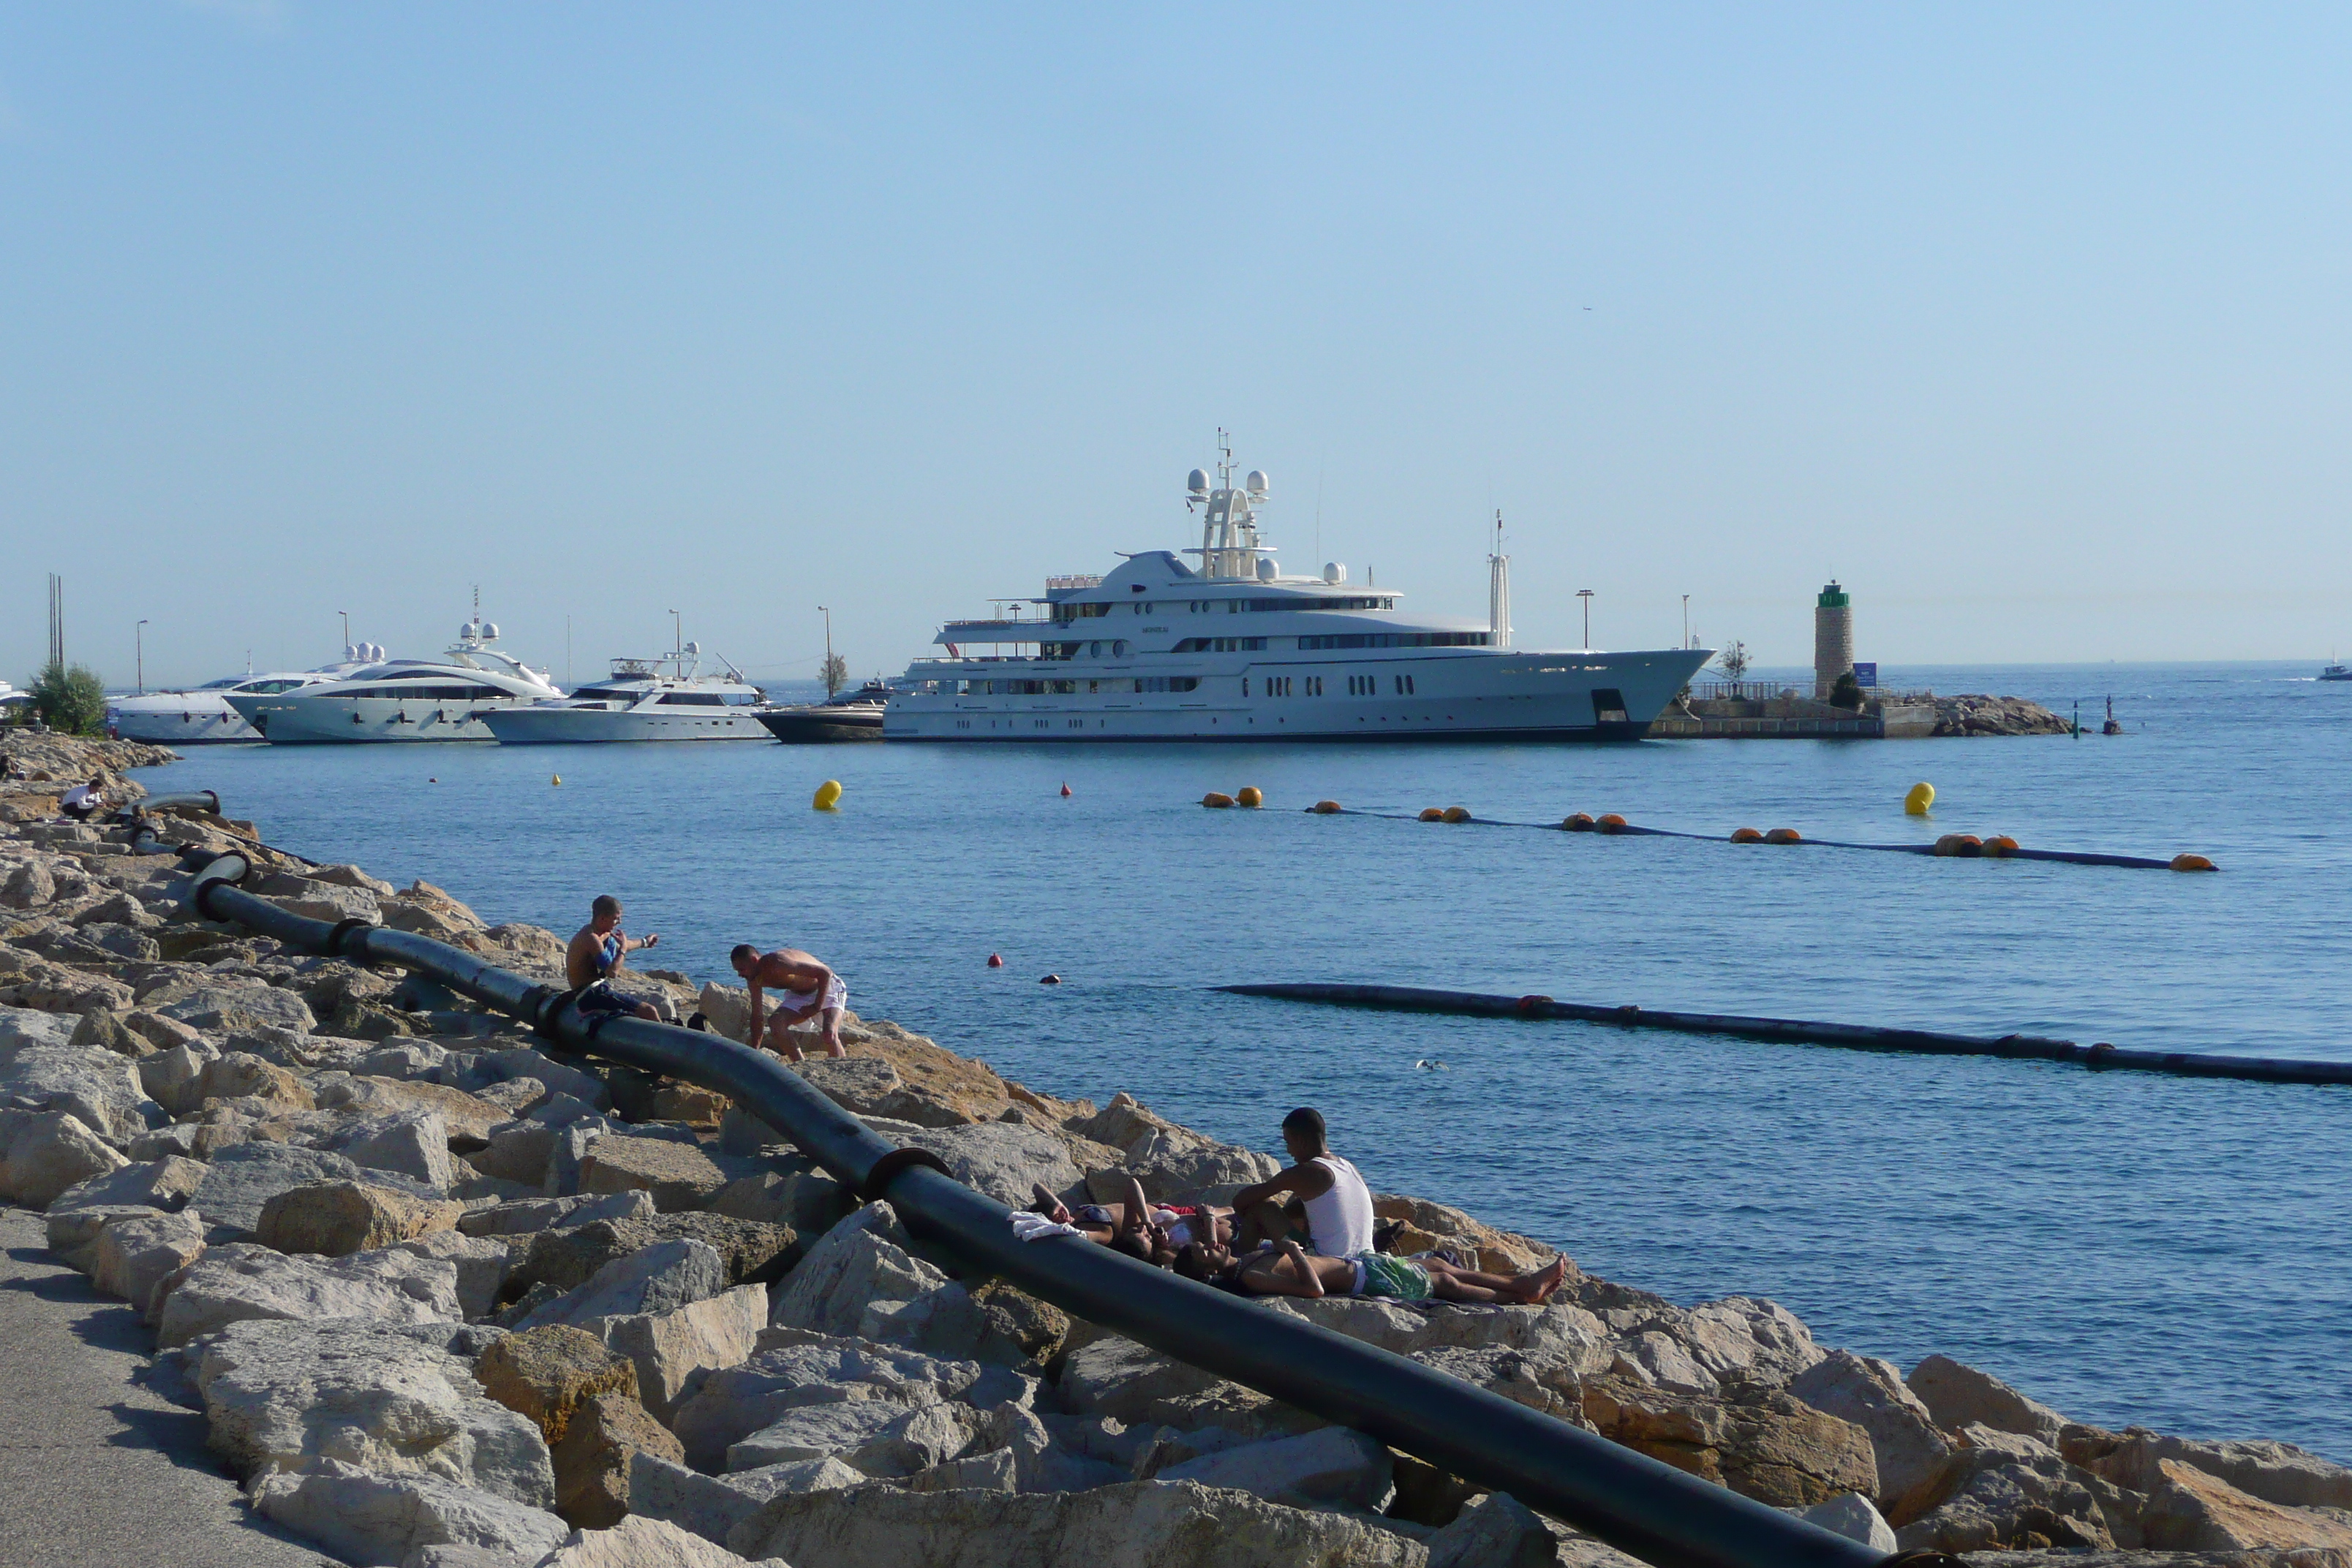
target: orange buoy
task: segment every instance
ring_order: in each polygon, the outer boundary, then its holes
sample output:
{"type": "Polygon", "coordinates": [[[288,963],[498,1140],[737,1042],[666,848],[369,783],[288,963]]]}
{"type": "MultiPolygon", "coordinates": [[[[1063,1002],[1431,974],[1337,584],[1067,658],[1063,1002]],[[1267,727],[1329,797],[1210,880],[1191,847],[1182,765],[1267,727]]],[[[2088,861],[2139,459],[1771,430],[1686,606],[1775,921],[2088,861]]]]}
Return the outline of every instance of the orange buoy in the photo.
{"type": "Polygon", "coordinates": [[[1473,816],[1466,807],[1456,805],[1445,809],[1442,815],[1443,820],[1448,823],[1466,823],[1474,820],[1473,816]]]}
{"type": "Polygon", "coordinates": [[[1592,832],[1595,826],[1594,819],[1587,813],[1572,813],[1562,820],[1561,826],[1564,830],[1571,832],[1592,832]]]}
{"type": "Polygon", "coordinates": [[[1730,836],[1730,842],[1747,844],[1765,842],[1765,836],[1761,831],[1749,827],[1741,827],[1735,830],[1730,836]]]}
{"type": "Polygon", "coordinates": [[[1975,858],[1981,854],[1982,842],[1972,835],[1952,834],[1939,837],[1935,842],[1934,852],[1939,858],[1975,858]]]}
{"type": "Polygon", "coordinates": [[[1217,792],[1211,792],[1202,796],[1202,806],[1209,808],[1231,808],[1235,803],[1232,796],[1217,792]]]}
{"type": "Polygon", "coordinates": [[[986,966],[992,968],[1003,968],[1003,961],[1001,954],[992,952],[986,962],[986,966]]]}
{"type": "Polygon", "coordinates": [[[1769,831],[1764,837],[1765,843],[1779,845],[1797,844],[1801,842],[1801,835],[1793,828],[1780,827],[1769,831]]]}
{"type": "Polygon", "coordinates": [[[1424,822],[1442,821],[1444,817],[1444,810],[1433,806],[1422,810],[1418,815],[1418,820],[1424,822]]]}
{"type": "Polygon", "coordinates": [[[1066,783],[1061,785],[1060,795],[1065,798],[1071,797],[1073,793],[1070,786],[1066,783]]]}
{"type": "Polygon", "coordinates": [[[1339,803],[1335,800],[1325,799],[1318,802],[1309,809],[1313,814],[1325,815],[1340,814],[1343,809],[1339,803]]]}
{"type": "Polygon", "coordinates": [[[1263,794],[1256,786],[1244,786],[1238,791],[1235,798],[1238,805],[1244,808],[1255,809],[1260,808],[1263,804],[1263,794]]]}
{"type": "Polygon", "coordinates": [[[2213,871],[2219,868],[2208,857],[2192,853],[2183,853],[2175,857],[2169,864],[2171,869],[2178,871],[2213,871]]]}
{"type": "Polygon", "coordinates": [[[1626,819],[1621,815],[1610,812],[1598,818],[1596,826],[1599,831],[1605,833],[1614,833],[1627,826],[1626,819]]]}
{"type": "Polygon", "coordinates": [[[1980,851],[1985,858],[2008,858],[2013,855],[2020,847],[2017,840],[2006,835],[2000,835],[1984,841],[1980,851]]]}

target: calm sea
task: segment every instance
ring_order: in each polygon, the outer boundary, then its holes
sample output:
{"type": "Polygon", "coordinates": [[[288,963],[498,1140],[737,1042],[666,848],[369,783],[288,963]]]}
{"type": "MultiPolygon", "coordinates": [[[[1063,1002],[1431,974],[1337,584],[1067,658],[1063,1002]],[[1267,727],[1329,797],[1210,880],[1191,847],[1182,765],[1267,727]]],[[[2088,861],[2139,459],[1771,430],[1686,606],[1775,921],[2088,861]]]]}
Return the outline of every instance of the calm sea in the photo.
{"type": "Polygon", "coordinates": [[[1211,985],[1250,979],[1372,981],[1981,1032],[2025,1031],[2136,1047],[2346,1058],[2352,990],[2345,936],[2352,686],[2314,683],[2314,667],[2215,666],[1886,669],[1887,684],[2027,695],[2095,722],[2114,695],[2122,737],[1552,745],[833,747],[434,745],[196,751],[150,787],[211,787],[287,849],[445,885],[488,918],[572,929],[602,890],[626,900],[629,930],[662,932],[661,962],[717,977],[734,942],[806,946],[835,964],[858,1011],[897,1020],[1051,1093],[1104,1099],[1124,1088],[1179,1121],[1274,1152],[1282,1112],[1312,1102],[1375,1185],[1444,1200],[1563,1247],[1590,1269],[1682,1300],[1764,1294],[1801,1314],[1822,1341],[1910,1363],[1938,1350],[2003,1375],[2075,1418],[2204,1436],[2284,1437],[2352,1461],[2351,1089],[2208,1082],[1992,1060],[1921,1058],[1593,1027],[1377,1015],[1216,995],[1211,985]],[[2004,831],[2029,846],[2214,857],[2220,876],[1594,837],[1304,815],[1318,797],[1384,811],[1459,804],[1484,816],[1549,822],[1577,810],[1714,834],[1746,826],[1876,842],[2004,831]],[[1262,787],[1268,810],[1204,812],[1202,794],[1262,787]],[[1906,819],[1902,795],[1922,778],[1939,792],[1931,820],[1906,819]],[[838,813],[812,812],[810,792],[829,776],[846,787],[838,813]]]}

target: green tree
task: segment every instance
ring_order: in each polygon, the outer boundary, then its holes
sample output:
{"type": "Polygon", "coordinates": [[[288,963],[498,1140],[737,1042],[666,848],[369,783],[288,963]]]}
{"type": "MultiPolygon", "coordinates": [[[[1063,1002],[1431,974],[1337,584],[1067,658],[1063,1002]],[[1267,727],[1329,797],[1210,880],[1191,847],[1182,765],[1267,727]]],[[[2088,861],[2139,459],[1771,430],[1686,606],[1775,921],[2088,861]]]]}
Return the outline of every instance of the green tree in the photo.
{"type": "Polygon", "coordinates": [[[1827,700],[1832,706],[1852,710],[1859,710],[1865,698],[1854,673],[1849,669],[1836,679],[1827,700]]]}
{"type": "Polygon", "coordinates": [[[62,661],[51,661],[27,685],[36,715],[57,732],[79,735],[94,735],[101,732],[105,720],[105,693],[98,674],[84,666],[67,667],[62,661]]]}
{"type": "Polygon", "coordinates": [[[836,695],[848,679],[848,668],[845,658],[835,654],[826,659],[824,666],[823,677],[828,698],[836,695]]]}

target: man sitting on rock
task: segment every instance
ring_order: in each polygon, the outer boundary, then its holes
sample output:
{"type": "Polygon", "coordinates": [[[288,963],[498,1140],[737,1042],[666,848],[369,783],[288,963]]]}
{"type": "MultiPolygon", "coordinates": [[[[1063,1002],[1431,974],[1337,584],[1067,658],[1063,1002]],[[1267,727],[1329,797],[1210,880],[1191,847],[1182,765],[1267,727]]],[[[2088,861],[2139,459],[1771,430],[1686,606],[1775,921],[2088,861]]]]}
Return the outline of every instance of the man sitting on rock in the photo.
{"type": "Polygon", "coordinates": [[[653,947],[660,941],[656,932],[641,939],[630,939],[619,929],[624,906],[610,894],[597,896],[592,902],[592,921],[571,938],[566,955],[567,984],[575,990],[574,1003],[583,1017],[630,1016],[647,1020],[658,1020],[660,1015],[651,1004],[623,994],[611,984],[611,978],[621,971],[627,952],[653,947]]]}
{"type": "Polygon", "coordinates": [[[1304,1107],[1292,1110],[1282,1121],[1282,1137],[1294,1163],[1270,1179],[1242,1189],[1234,1199],[1238,1244],[1245,1249],[1302,1231],[1310,1252],[1326,1258],[1349,1259],[1374,1251],[1374,1216],[1370,1191],[1355,1167],[1328,1150],[1325,1120],[1317,1110],[1304,1107]]]}
{"type": "Polygon", "coordinates": [[[777,1005],[773,1020],[774,1045],[791,1062],[803,1059],[800,1047],[790,1038],[789,1031],[821,1016],[821,1041],[830,1058],[846,1056],[837,1030],[845,1005],[845,986],[830,968],[806,952],[784,947],[764,954],[747,942],[731,949],[730,963],[749,986],[750,1019],[747,1044],[757,1049],[769,1030],[762,1002],[763,987],[775,988],[777,1005]]]}
{"type": "Polygon", "coordinates": [[[1452,1301],[1528,1305],[1545,1304],[1565,1278],[1567,1260],[1556,1258],[1547,1268],[1512,1278],[1465,1269],[1433,1253],[1410,1259],[1370,1251],[1352,1258],[1311,1255],[1286,1237],[1277,1243],[1242,1256],[1213,1246],[1189,1246],[1177,1258],[1175,1272],[1243,1294],[1307,1297],[1339,1295],[1415,1301],[1434,1299],[1452,1301]]]}

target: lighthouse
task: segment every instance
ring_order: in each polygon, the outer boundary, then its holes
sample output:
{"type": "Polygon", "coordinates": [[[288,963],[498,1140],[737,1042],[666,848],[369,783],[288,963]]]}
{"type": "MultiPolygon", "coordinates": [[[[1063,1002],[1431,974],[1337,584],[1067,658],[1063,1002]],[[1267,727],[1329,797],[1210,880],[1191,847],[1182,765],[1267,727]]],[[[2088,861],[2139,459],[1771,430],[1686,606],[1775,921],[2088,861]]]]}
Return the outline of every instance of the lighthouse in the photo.
{"type": "Polygon", "coordinates": [[[1853,616],[1849,595],[1833,578],[1819,594],[1816,610],[1814,666],[1817,699],[1827,700],[1839,678],[1853,668],[1853,616]]]}

